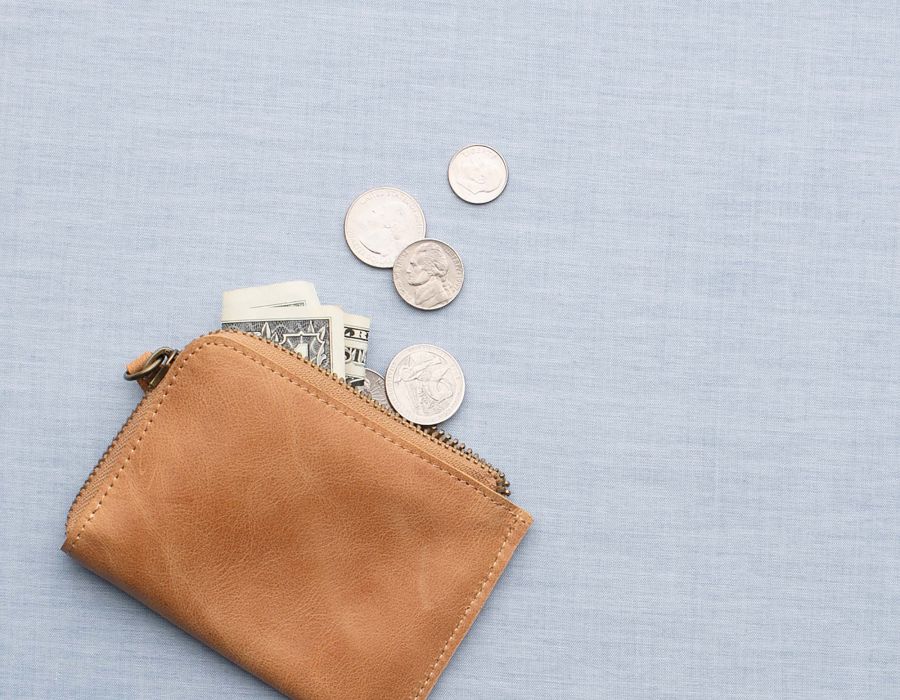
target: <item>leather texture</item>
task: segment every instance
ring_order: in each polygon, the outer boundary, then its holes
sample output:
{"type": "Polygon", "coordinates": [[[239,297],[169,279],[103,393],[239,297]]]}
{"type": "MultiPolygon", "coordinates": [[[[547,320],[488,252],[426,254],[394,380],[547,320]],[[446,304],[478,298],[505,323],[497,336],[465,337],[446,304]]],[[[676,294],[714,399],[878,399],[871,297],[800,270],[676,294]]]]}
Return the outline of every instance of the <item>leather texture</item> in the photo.
{"type": "Polygon", "coordinates": [[[217,333],[197,339],[184,349],[161,383],[146,395],[72,505],[63,549],[74,558],[288,696],[305,699],[425,699],[479,611],[531,522],[530,515],[493,490],[479,464],[391,417],[315,367],[259,339],[235,333],[217,333]]]}

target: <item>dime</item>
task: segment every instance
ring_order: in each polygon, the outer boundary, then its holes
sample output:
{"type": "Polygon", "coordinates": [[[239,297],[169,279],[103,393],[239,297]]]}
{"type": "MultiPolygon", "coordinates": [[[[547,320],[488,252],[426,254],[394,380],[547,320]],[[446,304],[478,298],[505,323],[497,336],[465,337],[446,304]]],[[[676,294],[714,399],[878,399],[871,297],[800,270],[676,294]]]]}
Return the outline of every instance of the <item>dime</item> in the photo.
{"type": "Polygon", "coordinates": [[[387,395],[385,387],[385,379],[377,372],[366,367],[365,373],[366,377],[362,393],[385,406],[387,408],[391,408],[387,395]]]}
{"type": "Polygon", "coordinates": [[[390,268],[401,250],[411,242],[424,238],[426,234],[425,218],[421,207],[413,197],[399,189],[391,187],[379,187],[363,193],[352,202],[345,216],[344,227],[345,238],[352,252],[364,263],[378,268],[390,268]]]}
{"type": "Polygon", "coordinates": [[[439,347],[426,344],[417,344],[401,350],[390,363],[384,379],[392,407],[405,418],[420,425],[434,425],[450,418],[458,409],[462,402],[465,390],[464,377],[460,366],[453,356],[439,347]]]}
{"type": "Polygon", "coordinates": [[[494,200],[504,191],[508,180],[508,168],[502,156],[492,148],[482,145],[472,145],[464,148],[455,154],[451,160],[448,169],[448,177],[449,183],[455,194],[465,201],[474,204],[483,204],[494,200]]]}
{"type": "Polygon", "coordinates": [[[393,281],[399,295],[409,304],[419,309],[428,310],[438,309],[450,303],[460,292],[464,278],[463,265],[457,252],[444,242],[433,239],[424,239],[410,244],[401,251],[393,266],[393,281]]]}

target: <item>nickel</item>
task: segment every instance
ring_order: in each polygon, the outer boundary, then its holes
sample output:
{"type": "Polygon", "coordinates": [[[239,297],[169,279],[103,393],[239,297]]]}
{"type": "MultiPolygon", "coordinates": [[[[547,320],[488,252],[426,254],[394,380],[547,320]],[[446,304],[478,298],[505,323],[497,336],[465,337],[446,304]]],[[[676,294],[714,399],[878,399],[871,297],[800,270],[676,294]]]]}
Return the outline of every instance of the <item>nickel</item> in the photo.
{"type": "Polygon", "coordinates": [[[444,242],[433,239],[424,239],[410,244],[399,254],[393,266],[393,282],[398,293],[409,304],[419,309],[426,310],[439,309],[454,300],[462,288],[464,277],[464,270],[462,262],[456,251],[444,242]]]}
{"type": "Polygon", "coordinates": [[[390,403],[397,412],[405,418],[420,425],[434,425],[449,419],[460,408],[465,392],[465,381],[460,365],[450,353],[434,345],[418,344],[402,349],[391,362],[385,376],[385,382],[390,403]]]}
{"type": "Polygon", "coordinates": [[[508,180],[508,169],[503,158],[496,150],[484,145],[470,145],[457,152],[451,160],[448,169],[448,181],[455,194],[465,201],[474,204],[483,204],[494,200],[504,191],[508,180]]]}
{"type": "Polygon", "coordinates": [[[422,208],[412,196],[401,190],[391,187],[380,187],[368,191],[358,196],[351,204],[345,216],[344,227],[345,238],[352,252],[364,263],[378,268],[391,268],[398,254],[410,243],[426,236],[426,224],[422,208]]]}

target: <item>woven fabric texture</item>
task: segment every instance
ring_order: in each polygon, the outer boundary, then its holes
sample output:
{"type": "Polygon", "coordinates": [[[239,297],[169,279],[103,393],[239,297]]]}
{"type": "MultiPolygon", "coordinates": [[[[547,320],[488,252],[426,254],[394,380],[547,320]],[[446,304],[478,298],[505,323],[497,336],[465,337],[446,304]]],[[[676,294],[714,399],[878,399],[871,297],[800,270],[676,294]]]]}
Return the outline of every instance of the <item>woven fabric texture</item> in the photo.
{"type": "Polygon", "coordinates": [[[463,408],[446,426],[508,473],[516,500],[536,516],[534,526],[435,690],[434,699],[892,698],[900,685],[900,12],[897,2],[411,2],[0,2],[0,695],[4,698],[274,698],[274,692],[60,553],[69,502],[140,394],[120,379],[124,362],[147,350],[184,342],[217,326],[221,290],[292,279],[312,280],[322,299],[373,317],[371,365],[382,371],[397,350],[419,341],[440,344],[460,359],[468,385],[463,408]],[[396,296],[389,273],[359,264],[343,242],[342,217],[353,196],[376,184],[402,187],[422,202],[430,235],[454,245],[464,261],[467,281],[459,298],[442,311],[419,313],[396,296]],[[445,180],[450,155],[468,143],[487,143],[502,152],[511,168],[508,189],[491,205],[471,206],[454,197],[445,180]]]}

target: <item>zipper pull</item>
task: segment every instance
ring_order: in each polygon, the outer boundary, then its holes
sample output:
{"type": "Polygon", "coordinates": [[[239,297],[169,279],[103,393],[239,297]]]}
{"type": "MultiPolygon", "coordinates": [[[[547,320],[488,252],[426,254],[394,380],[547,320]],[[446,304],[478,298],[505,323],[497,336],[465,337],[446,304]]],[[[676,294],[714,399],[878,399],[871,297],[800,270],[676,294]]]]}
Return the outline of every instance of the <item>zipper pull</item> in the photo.
{"type": "Polygon", "coordinates": [[[127,365],[123,378],[128,381],[137,381],[145,392],[149,392],[159,384],[178,355],[179,351],[169,347],[162,347],[152,353],[145,353],[127,365]]]}

